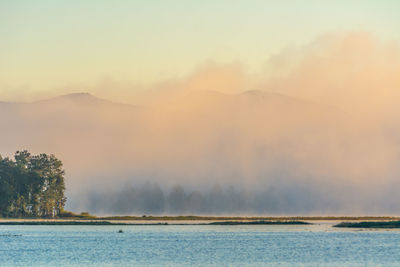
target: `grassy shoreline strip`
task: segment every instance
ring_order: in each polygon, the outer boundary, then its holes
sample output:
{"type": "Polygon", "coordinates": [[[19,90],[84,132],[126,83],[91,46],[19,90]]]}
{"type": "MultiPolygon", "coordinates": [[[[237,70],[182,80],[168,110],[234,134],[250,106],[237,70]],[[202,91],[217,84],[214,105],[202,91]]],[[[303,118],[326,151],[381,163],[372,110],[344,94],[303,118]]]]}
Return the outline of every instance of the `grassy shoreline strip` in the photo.
{"type": "Polygon", "coordinates": [[[214,222],[207,224],[210,225],[307,225],[312,224],[312,223],[301,221],[266,221],[263,220],[259,221],[228,221],[214,222]]]}
{"type": "Polygon", "coordinates": [[[293,221],[322,220],[352,220],[350,221],[359,220],[400,220],[400,217],[384,216],[362,216],[358,217],[354,216],[278,216],[274,217],[252,216],[212,216],[195,216],[189,215],[191,216],[114,216],[98,217],[98,219],[105,220],[156,220],[166,221],[170,220],[195,221],[207,220],[224,221],[228,220],[237,221],[258,221],[262,220],[267,221],[293,221]]]}
{"type": "Polygon", "coordinates": [[[11,221],[1,222],[0,220],[0,225],[129,225],[126,223],[113,223],[105,221],[11,221]]]}
{"type": "Polygon", "coordinates": [[[334,225],[334,227],[347,228],[389,228],[387,229],[394,228],[400,228],[400,221],[398,220],[394,221],[378,221],[358,222],[343,222],[336,225],[334,225]]]}
{"type": "Polygon", "coordinates": [[[0,225],[58,225],[62,226],[62,225],[66,226],[73,225],[87,225],[116,226],[120,225],[131,226],[140,226],[145,225],[143,226],[158,225],[304,225],[313,224],[308,222],[298,221],[226,221],[206,223],[189,224],[171,223],[164,222],[154,223],[117,223],[106,221],[8,221],[4,222],[0,222],[0,225]]]}
{"type": "Polygon", "coordinates": [[[0,222],[3,220],[47,220],[45,219],[54,220],[65,220],[98,221],[170,221],[262,221],[260,220],[267,221],[329,221],[333,220],[340,221],[379,221],[400,220],[400,217],[382,216],[361,216],[357,217],[353,216],[289,216],[282,216],[271,217],[255,216],[254,217],[248,216],[182,216],[111,216],[97,217],[93,215],[77,215],[75,216],[61,216],[54,218],[32,217],[0,217],[0,222]]]}

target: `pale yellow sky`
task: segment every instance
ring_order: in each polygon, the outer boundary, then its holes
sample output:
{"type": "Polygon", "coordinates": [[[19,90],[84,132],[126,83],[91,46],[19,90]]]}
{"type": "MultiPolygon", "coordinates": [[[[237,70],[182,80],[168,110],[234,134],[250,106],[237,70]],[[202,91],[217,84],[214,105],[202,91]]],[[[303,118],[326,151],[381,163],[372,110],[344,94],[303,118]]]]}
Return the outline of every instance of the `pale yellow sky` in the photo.
{"type": "Polygon", "coordinates": [[[177,0],[155,1],[12,1],[4,0],[0,4],[0,96],[2,100],[26,100],[39,97],[44,94],[78,88],[92,87],[102,81],[109,79],[131,85],[133,89],[171,79],[184,77],[206,62],[212,62],[224,64],[241,62],[246,72],[255,73],[262,71],[269,57],[289,47],[306,44],[318,36],[330,32],[366,31],[386,40],[400,40],[400,2],[391,0],[310,1],[263,1],[259,0],[247,1],[181,1],[177,0]]]}

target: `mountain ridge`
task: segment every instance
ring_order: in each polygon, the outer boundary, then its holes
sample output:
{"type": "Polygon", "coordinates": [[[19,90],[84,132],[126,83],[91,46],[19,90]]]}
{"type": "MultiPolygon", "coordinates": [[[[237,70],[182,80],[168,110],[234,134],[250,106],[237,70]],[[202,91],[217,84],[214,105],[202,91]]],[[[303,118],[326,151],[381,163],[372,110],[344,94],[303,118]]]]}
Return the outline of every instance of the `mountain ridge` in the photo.
{"type": "MultiPolygon", "coordinates": [[[[261,90],[249,90],[233,94],[222,93],[215,90],[205,90],[199,92],[199,91],[194,94],[191,93],[184,95],[184,98],[198,97],[207,98],[218,97],[219,99],[223,98],[230,99],[246,99],[255,100],[257,99],[262,101],[267,100],[277,100],[289,103],[302,103],[302,105],[310,105],[327,109],[341,113],[346,113],[337,107],[324,105],[311,101],[275,92],[269,92],[261,90]]],[[[108,99],[99,97],[88,92],[75,92],[77,93],[64,94],[52,97],[29,102],[5,101],[0,101],[1,106],[27,105],[50,104],[71,103],[89,105],[110,105],[137,108],[140,106],[127,103],[115,102],[108,99]]]]}

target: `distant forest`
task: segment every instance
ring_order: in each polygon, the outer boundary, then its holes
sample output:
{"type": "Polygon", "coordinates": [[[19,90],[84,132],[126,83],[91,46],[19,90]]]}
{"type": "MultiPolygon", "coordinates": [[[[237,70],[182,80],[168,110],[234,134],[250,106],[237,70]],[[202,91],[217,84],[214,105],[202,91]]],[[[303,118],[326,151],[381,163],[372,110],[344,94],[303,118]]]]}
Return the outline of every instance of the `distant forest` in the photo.
{"type": "Polygon", "coordinates": [[[0,157],[0,215],[3,217],[55,217],[63,211],[66,200],[65,194],[65,185],[64,176],[65,172],[62,167],[62,162],[53,155],[42,154],[36,155],[32,155],[27,151],[17,151],[14,156],[14,159],[0,157]]]}
{"type": "Polygon", "coordinates": [[[245,191],[230,185],[222,185],[216,184],[212,186],[203,188],[185,188],[181,185],[177,184],[169,188],[164,185],[160,185],[156,182],[147,182],[141,183],[128,183],[123,186],[99,188],[81,194],[83,197],[82,202],[86,203],[85,209],[92,213],[110,215],[110,214],[121,215],[160,215],[164,214],[173,215],[210,215],[255,214],[281,214],[283,207],[286,213],[296,214],[297,213],[307,214],[312,209],[321,209],[327,205],[327,201],[337,204],[330,199],[326,201],[315,201],[315,199],[322,199],[321,195],[317,195],[316,193],[309,190],[307,185],[286,186],[280,185],[286,191],[276,190],[272,187],[261,188],[257,191],[245,191]]]}

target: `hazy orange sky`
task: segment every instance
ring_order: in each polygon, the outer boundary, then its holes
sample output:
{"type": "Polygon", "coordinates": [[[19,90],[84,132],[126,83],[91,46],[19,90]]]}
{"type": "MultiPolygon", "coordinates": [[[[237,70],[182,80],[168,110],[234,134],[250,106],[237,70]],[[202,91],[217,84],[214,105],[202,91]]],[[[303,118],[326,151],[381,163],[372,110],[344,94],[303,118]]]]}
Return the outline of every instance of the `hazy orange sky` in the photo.
{"type": "Polygon", "coordinates": [[[144,182],[157,182],[168,191],[176,182],[188,188],[205,190],[216,183],[244,190],[249,200],[261,192],[262,199],[255,200],[254,212],[268,211],[256,208],[275,204],[275,212],[365,212],[370,213],[399,212],[397,192],[399,187],[400,123],[400,1],[312,1],[289,0],[273,1],[170,1],[0,1],[0,101],[34,101],[76,92],[88,92],[103,99],[135,105],[120,105],[85,94],[76,94],[30,104],[13,105],[0,103],[1,139],[2,155],[10,155],[16,150],[27,149],[35,153],[54,153],[65,163],[69,203],[74,209],[91,210],[90,194],[105,188],[121,188],[125,183],[137,185],[144,182]]]}
{"type": "MultiPolygon", "coordinates": [[[[139,91],[161,82],[184,79],[206,64],[240,64],[243,72],[252,75],[269,75],[269,61],[284,50],[300,49],[325,33],[368,32],[384,41],[400,41],[400,4],[397,0],[303,1],[298,0],[246,1],[185,1],[179,0],[157,1],[5,1],[0,2],[0,100],[31,100],[76,91],[90,91],[119,100],[126,100],[125,94],[139,91]],[[104,84],[125,89],[114,93],[104,92],[104,84]]],[[[279,66],[275,66],[274,71],[281,71],[279,66]]]]}

